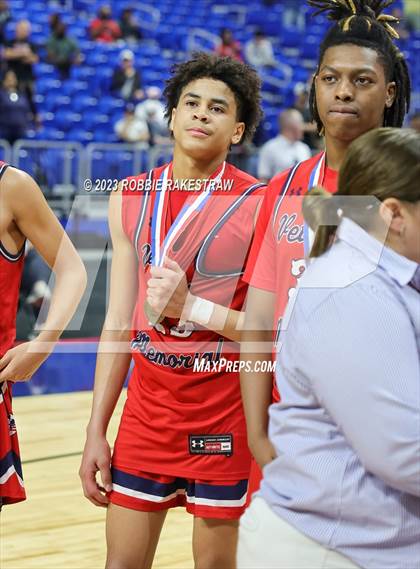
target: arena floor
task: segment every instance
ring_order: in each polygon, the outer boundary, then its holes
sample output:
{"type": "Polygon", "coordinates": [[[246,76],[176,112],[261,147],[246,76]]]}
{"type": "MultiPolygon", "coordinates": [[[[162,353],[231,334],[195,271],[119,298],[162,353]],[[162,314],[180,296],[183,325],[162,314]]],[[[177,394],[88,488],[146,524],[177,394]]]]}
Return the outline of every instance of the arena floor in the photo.
{"type": "MultiPolygon", "coordinates": [[[[90,412],[91,392],[77,392],[57,395],[47,395],[15,398],[14,407],[19,431],[28,501],[4,508],[1,515],[0,546],[0,568],[5,569],[30,569],[34,568],[55,569],[103,569],[105,559],[105,545],[104,528],[105,510],[93,507],[83,496],[78,476],[78,472],[84,441],[84,433],[90,412]]],[[[186,514],[182,508],[169,512],[153,566],[157,569],[188,569],[193,567],[191,548],[192,517],[186,514]]],[[[124,397],[121,398],[109,430],[109,440],[113,442],[124,397]]]]}

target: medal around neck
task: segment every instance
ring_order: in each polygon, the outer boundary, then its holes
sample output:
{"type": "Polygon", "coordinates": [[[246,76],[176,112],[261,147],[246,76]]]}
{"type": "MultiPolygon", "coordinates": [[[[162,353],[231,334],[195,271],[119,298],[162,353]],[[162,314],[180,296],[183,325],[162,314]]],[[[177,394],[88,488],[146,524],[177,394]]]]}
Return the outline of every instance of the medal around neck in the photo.
{"type": "MultiPolygon", "coordinates": [[[[207,189],[199,194],[191,203],[185,204],[172,224],[165,238],[162,240],[162,226],[164,215],[165,205],[167,205],[167,191],[170,169],[169,165],[165,168],[160,177],[161,185],[161,189],[156,195],[152,213],[151,234],[151,264],[155,266],[162,267],[166,256],[171,246],[186,226],[191,218],[197,211],[201,211],[207,201],[211,195],[213,189],[222,178],[227,164],[224,162],[221,167],[219,173],[213,178],[215,186],[209,185],[207,189]]],[[[144,311],[150,323],[154,326],[164,320],[164,316],[156,313],[151,307],[147,301],[144,302],[144,311]]]]}

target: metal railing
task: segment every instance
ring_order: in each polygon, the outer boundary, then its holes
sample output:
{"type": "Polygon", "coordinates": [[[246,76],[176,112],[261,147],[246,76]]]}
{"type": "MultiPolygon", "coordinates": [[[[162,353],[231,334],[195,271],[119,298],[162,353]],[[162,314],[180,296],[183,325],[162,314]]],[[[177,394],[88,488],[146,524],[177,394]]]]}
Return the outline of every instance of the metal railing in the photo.
{"type": "Polygon", "coordinates": [[[41,188],[53,209],[59,216],[66,215],[70,208],[75,194],[83,182],[83,146],[77,142],[50,141],[36,140],[21,140],[15,142],[12,148],[10,163],[25,171],[32,176],[41,188]]]}
{"type": "MultiPolygon", "coordinates": [[[[12,147],[6,140],[0,140],[0,158],[9,163],[25,171],[32,176],[41,188],[53,208],[66,214],[72,207],[75,196],[96,196],[94,204],[107,203],[110,191],[116,187],[118,182],[126,177],[138,175],[170,161],[173,153],[173,143],[150,146],[145,142],[132,144],[120,143],[91,143],[85,146],[77,142],[68,141],[26,140],[18,140],[12,147]]],[[[256,149],[248,145],[246,152],[235,146],[230,156],[235,160],[256,154],[256,149]]],[[[95,212],[85,208],[82,214],[95,217],[95,212]]],[[[82,200],[86,204],[91,200],[82,200]]],[[[241,162],[241,168],[246,169],[241,162]]]]}
{"type": "Polygon", "coordinates": [[[234,16],[236,17],[236,22],[238,26],[244,27],[246,23],[246,18],[248,10],[246,6],[217,4],[212,6],[211,10],[213,14],[226,16],[226,19],[229,20],[234,16]]]}
{"type": "Polygon", "coordinates": [[[213,51],[216,46],[220,43],[220,37],[217,35],[207,31],[200,28],[194,28],[189,31],[187,42],[187,52],[202,51],[213,51]]]}
{"type": "Polygon", "coordinates": [[[89,179],[97,183],[97,189],[103,192],[106,188],[99,181],[105,179],[122,179],[128,176],[137,175],[170,160],[172,155],[173,147],[172,143],[157,145],[151,147],[146,143],[91,143],[85,146],[77,142],[21,139],[12,146],[5,140],[0,139],[0,159],[24,170],[31,175],[48,194],[53,196],[68,193],[77,193],[85,188],[84,180],[89,179]]]}
{"type": "MultiPolygon", "coordinates": [[[[161,17],[160,12],[158,9],[148,5],[139,3],[135,3],[135,8],[136,12],[143,12],[151,17],[151,22],[147,22],[149,29],[155,30],[159,25],[161,17]]],[[[146,24],[144,21],[143,24],[146,24]]]]}
{"type": "Polygon", "coordinates": [[[97,184],[97,180],[104,179],[113,180],[117,179],[119,180],[128,176],[136,175],[147,169],[148,163],[148,152],[149,146],[145,143],[125,144],[127,143],[89,143],[85,149],[85,168],[84,173],[86,179],[90,179],[97,184]]]}
{"type": "MultiPolygon", "coordinates": [[[[83,147],[79,142],[35,140],[27,140],[21,139],[16,141],[12,148],[12,163],[18,168],[24,169],[33,176],[36,176],[36,172],[27,167],[23,167],[23,162],[30,157],[30,151],[34,151],[35,156],[32,158],[32,165],[37,166],[52,167],[52,162],[44,165],[39,163],[42,161],[42,154],[48,150],[55,151],[62,156],[63,162],[60,166],[55,163],[56,169],[54,172],[57,176],[59,184],[78,186],[81,180],[81,159],[83,147]],[[79,167],[74,170],[72,163],[75,159],[79,161],[79,167]]],[[[52,152],[48,158],[52,158],[52,152]]],[[[31,162],[30,158],[27,162],[31,162]]]]}

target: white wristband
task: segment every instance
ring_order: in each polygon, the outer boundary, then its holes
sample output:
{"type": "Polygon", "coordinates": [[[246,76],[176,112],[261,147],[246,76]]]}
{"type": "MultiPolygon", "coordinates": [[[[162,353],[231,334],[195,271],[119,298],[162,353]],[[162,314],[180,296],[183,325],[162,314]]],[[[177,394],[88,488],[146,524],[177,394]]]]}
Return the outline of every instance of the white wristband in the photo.
{"type": "Polygon", "coordinates": [[[197,297],[194,302],[192,306],[190,315],[189,319],[192,321],[204,326],[208,324],[211,318],[214,308],[215,304],[208,300],[198,297],[197,297]]]}

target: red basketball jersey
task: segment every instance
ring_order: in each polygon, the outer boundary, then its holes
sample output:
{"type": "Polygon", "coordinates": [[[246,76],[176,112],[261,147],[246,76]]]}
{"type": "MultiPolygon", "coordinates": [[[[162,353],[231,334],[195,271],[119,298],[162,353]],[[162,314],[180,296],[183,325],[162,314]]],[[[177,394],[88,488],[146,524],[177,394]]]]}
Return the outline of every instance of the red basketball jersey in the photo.
{"type": "MultiPolygon", "coordinates": [[[[309,252],[305,250],[305,230],[302,212],[302,198],[311,187],[314,172],[323,156],[317,155],[275,176],[268,185],[261,207],[248,263],[243,279],[251,286],[275,293],[275,308],[273,324],[273,340],[277,339],[281,325],[281,320],[290,297],[294,292],[306,266],[305,259],[309,252]]],[[[323,164],[316,182],[332,193],[336,191],[338,173],[323,164]]],[[[257,464],[253,461],[249,485],[248,499],[259,487],[262,476],[257,464]]],[[[275,403],[281,398],[274,382],[272,399],[275,403]]],[[[272,353],[276,353],[274,344],[272,353]]]]}
{"type": "MultiPolygon", "coordinates": [[[[149,269],[157,192],[127,191],[123,193],[122,217],[124,230],[136,249],[138,256],[138,299],[134,313],[132,349],[134,368],[129,384],[127,399],[114,452],[113,463],[122,467],[183,477],[219,480],[236,480],[248,477],[250,460],[241,400],[238,370],[230,372],[213,368],[223,357],[233,364],[239,360],[238,345],[216,333],[192,323],[179,327],[177,321],[169,318],[154,327],[150,326],[144,311],[145,296],[149,269]]],[[[261,185],[254,178],[227,163],[221,180],[224,189],[213,192],[203,207],[192,215],[167,251],[167,256],[176,261],[186,273],[191,293],[235,310],[242,310],[247,287],[242,278],[253,233],[254,218],[262,192],[261,185]]],[[[183,211],[195,201],[200,192],[169,191],[167,203],[161,214],[162,239],[168,233],[179,210],[183,211]]],[[[154,170],[149,176],[156,180],[160,179],[166,166],[154,170]]],[[[146,174],[133,179],[136,183],[146,180],[146,174]]]]}
{"type": "MultiPolygon", "coordinates": [[[[305,250],[305,230],[302,212],[302,199],[311,186],[311,177],[323,156],[319,154],[290,169],[275,176],[268,185],[261,207],[249,260],[243,279],[251,286],[276,293],[276,304],[274,318],[274,327],[278,329],[289,299],[293,293],[306,266],[305,258],[310,252],[305,250]]],[[[330,192],[335,193],[337,189],[337,172],[323,165],[319,174],[317,183],[330,192]]]]}
{"type": "MultiPolygon", "coordinates": [[[[9,382],[1,382],[0,387],[0,499],[3,504],[18,502],[25,499],[25,493],[23,485],[19,448],[11,402],[12,398],[11,390],[13,385],[9,382]]],[[[24,248],[17,254],[10,254],[0,241],[0,353],[0,358],[12,347],[15,339],[17,306],[24,259],[24,248]]],[[[0,161],[0,193],[2,184],[1,179],[8,165],[0,161]]]]}

